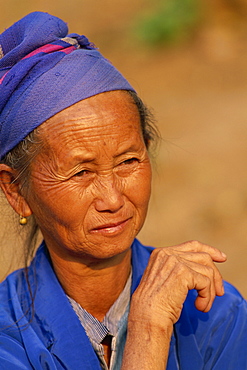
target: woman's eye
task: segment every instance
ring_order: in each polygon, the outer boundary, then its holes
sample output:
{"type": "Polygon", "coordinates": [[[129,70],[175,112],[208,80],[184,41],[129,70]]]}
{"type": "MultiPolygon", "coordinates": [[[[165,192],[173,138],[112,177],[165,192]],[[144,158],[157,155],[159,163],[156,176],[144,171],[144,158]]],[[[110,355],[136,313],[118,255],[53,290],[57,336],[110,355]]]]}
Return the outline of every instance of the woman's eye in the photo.
{"type": "Polygon", "coordinates": [[[84,176],[89,173],[89,171],[85,170],[83,170],[78,172],[73,176],[80,177],[84,176]]]}
{"type": "Polygon", "coordinates": [[[133,164],[137,162],[139,162],[137,158],[133,157],[133,158],[128,159],[121,163],[124,165],[128,165],[133,164]]]}

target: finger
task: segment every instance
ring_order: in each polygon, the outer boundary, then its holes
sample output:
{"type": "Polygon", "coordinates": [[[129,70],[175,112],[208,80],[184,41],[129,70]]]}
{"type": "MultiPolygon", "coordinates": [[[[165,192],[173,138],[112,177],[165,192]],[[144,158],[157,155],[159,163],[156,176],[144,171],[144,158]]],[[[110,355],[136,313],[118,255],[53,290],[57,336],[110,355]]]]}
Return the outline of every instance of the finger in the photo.
{"type": "MultiPolygon", "coordinates": [[[[215,277],[215,272],[213,268],[209,266],[207,266],[189,261],[186,261],[186,266],[192,271],[209,279],[210,292],[210,296],[214,298],[217,294],[217,285],[215,277]]],[[[221,294],[221,289],[220,292],[221,294]]]]}
{"type": "MultiPolygon", "coordinates": [[[[214,274],[213,277],[214,280],[213,285],[218,296],[222,296],[224,293],[223,279],[219,271],[215,265],[211,257],[208,253],[204,252],[191,252],[191,248],[187,251],[183,251],[188,249],[183,245],[181,249],[179,246],[163,248],[158,248],[154,250],[151,256],[149,263],[150,268],[155,270],[151,270],[156,274],[157,268],[162,270],[166,262],[168,256],[172,256],[176,257],[179,262],[190,264],[188,263],[194,261],[195,265],[189,265],[192,269],[196,267],[196,264],[201,265],[207,266],[213,269],[214,274]]],[[[197,271],[199,272],[199,265],[197,271]]]]}
{"type": "MultiPolygon", "coordinates": [[[[155,279],[160,272],[166,275],[171,268],[171,263],[185,263],[187,266],[196,271],[210,277],[212,280],[212,286],[215,290],[215,295],[221,296],[224,294],[223,281],[222,277],[219,271],[213,262],[210,255],[206,253],[198,252],[184,252],[182,251],[174,253],[173,247],[168,251],[164,248],[158,248],[153,251],[149,263],[149,268],[146,272],[151,269],[150,273],[153,277],[155,279]],[[173,258],[167,258],[169,257],[175,257],[173,258]]],[[[143,281],[145,280],[147,275],[145,273],[143,281]]]]}
{"type": "MultiPolygon", "coordinates": [[[[204,312],[208,312],[212,306],[213,302],[215,298],[215,290],[212,283],[212,278],[194,270],[189,267],[190,266],[180,265],[176,265],[173,270],[177,278],[177,290],[184,293],[184,288],[187,291],[193,289],[197,290],[198,295],[195,301],[195,305],[197,309],[204,312]]],[[[174,280],[174,275],[171,274],[168,279],[173,278],[174,280]]]]}
{"type": "Polygon", "coordinates": [[[202,290],[202,293],[198,292],[200,298],[199,301],[204,309],[209,303],[213,301],[217,293],[222,294],[220,288],[222,284],[222,279],[220,274],[218,278],[219,282],[215,279],[215,272],[217,270],[211,260],[211,266],[204,265],[193,261],[185,260],[177,255],[172,254],[168,256],[156,251],[149,265],[150,269],[147,268],[143,276],[142,281],[158,288],[174,284],[175,290],[173,290],[174,294],[176,289],[182,290],[185,288],[202,290]],[[208,301],[204,305],[202,301],[208,301]],[[215,288],[218,283],[219,288],[215,288]],[[220,292],[216,292],[216,290],[220,290],[220,292]],[[171,279],[173,279],[173,284],[171,280],[171,279]]]}
{"type": "Polygon", "coordinates": [[[209,254],[200,252],[193,252],[195,253],[187,252],[180,252],[179,254],[179,258],[186,263],[192,268],[199,272],[199,267],[202,266],[208,267],[213,270],[213,276],[216,293],[216,295],[221,296],[224,294],[223,278],[220,272],[213,262],[209,254]]]}
{"type": "Polygon", "coordinates": [[[196,284],[194,289],[196,289],[198,293],[198,295],[195,301],[195,307],[199,310],[203,312],[207,312],[211,309],[215,296],[212,292],[210,279],[207,279],[207,277],[202,275],[198,275],[196,284]]]}
{"type": "Polygon", "coordinates": [[[168,250],[167,251],[168,253],[170,249],[171,250],[179,252],[203,252],[208,253],[215,262],[225,262],[227,258],[227,256],[217,248],[204,244],[197,241],[189,241],[175,246],[163,248],[168,250]]]}

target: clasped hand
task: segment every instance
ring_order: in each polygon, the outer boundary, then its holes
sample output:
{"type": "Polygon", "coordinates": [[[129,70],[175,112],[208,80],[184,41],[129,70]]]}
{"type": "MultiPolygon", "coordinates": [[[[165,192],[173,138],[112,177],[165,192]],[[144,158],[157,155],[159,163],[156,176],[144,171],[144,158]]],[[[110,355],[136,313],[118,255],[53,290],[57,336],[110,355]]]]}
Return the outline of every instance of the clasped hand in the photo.
{"type": "MultiPolygon", "coordinates": [[[[139,311],[138,315],[140,319],[159,326],[165,320],[170,320],[173,325],[179,318],[186,297],[189,290],[196,289],[198,294],[195,303],[196,308],[201,311],[206,312],[210,310],[216,295],[221,297],[224,293],[222,277],[214,262],[225,262],[226,256],[217,249],[196,241],[191,241],[176,246],[156,249],[152,252],[150,259],[139,286],[134,294],[132,298],[131,311],[136,316],[133,311],[139,311]]],[[[133,318],[131,314],[130,319],[133,318]]]]}

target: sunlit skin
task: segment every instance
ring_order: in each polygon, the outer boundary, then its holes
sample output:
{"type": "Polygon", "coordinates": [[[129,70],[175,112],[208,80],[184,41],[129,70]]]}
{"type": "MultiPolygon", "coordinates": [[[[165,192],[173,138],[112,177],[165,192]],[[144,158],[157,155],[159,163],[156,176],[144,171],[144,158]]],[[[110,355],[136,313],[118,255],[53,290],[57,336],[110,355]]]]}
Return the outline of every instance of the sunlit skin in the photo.
{"type": "Polygon", "coordinates": [[[71,106],[41,125],[39,136],[43,143],[42,149],[31,165],[31,175],[26,200],[39,225],[49,250],[55,271],[65,291],[101,320],[122,290],[130,273],[131,259],[131,244],[143,225],[146,216],[150,194],[151,168],[148,153],[142,135],[138,110],[128,93],[123,91],[116,91],[97,95],[71,106]],[[93,286],[96,292],[95,297],[91,294],[88,298],[88,291],[93,286]],[[81,283],[83,278],[83,288],[81,283]]]}
{"type": "Polygon", "coordinates": [[[150,193],[151,169],[147,149],[144,143],[140,126],[139,113],[130,96],[125,92],[118,91],[97,95],[76,104],[56,115],[41,126],[40,133],[44,146],[32,165],[28,201],[30,207],[35,216],[50,250],[66,258],[77,259],[86,264],[100,260],[110,258],[128,250],[144,222],[147,210],[150,193]]]}

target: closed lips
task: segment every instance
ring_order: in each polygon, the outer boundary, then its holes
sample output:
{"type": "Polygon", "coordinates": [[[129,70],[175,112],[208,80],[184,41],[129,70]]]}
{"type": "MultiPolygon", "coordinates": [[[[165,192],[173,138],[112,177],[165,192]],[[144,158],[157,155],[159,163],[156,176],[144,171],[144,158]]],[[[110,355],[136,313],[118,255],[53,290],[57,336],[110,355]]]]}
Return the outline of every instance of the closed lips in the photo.
{"type": "Polygon", "coordinates": [[[120,221],[112,223],[100,225],[92,229],[92,231],[95,231],[104,229],[113,228],[121,225],[128,221],[131,218],[127,218],[127,219],[120,221]]]}

